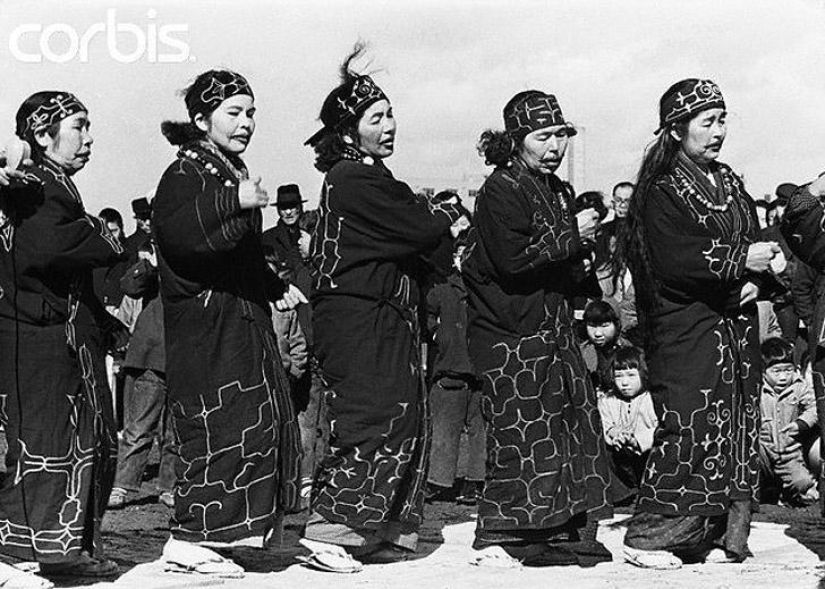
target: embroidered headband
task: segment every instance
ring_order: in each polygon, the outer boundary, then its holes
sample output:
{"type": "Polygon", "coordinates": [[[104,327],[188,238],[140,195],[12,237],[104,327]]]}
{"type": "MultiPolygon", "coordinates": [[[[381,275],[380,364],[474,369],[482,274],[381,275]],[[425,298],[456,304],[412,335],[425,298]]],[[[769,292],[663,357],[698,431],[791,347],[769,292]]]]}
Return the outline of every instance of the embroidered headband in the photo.
{"type": "Polygon", "coordinates": [[[577,134],[575,127],[570,123],[565,121],[555,95],[533,90],[518,94],[512,98],[504,108],[504,117],[505,129],[514,139],[519,140],[531,132],[551,126],[566,126],[569,137],[577,134]]]}
{"type": "Polygon", "coordinates": [[[87,112],[88,110],[79,99],[72,94],[67,92],[53,92],[51,97],[38,107],[25,118],[25,129],[18,129],[18,135],[22,137],[27,132],[36,133],[62,120],[79,112],[87,112]]]}
{"type": "Polygon", "coordinates": [[[381,100],[389,100],[385,94],[368,75],[353,76],[352,81],[344,83],[336,88],[327,96],[322,107],[320,119],[324,126],[303,144],[307,145],[314,145],[328,131],[338,131],[347,124],[357,119],[369,106],[381,100]]]}
{"type": "Polygon", "coordinates": [[[242,94],[254,97],[251,87],[245,78],[239,74],[228,70],[214,70],[200,76],[188,93],[185,100],[190,119],[194,120],[197,114],[205,115],[214,111],[225,100],[233,96],[242,94]]]}
{"type": "Polygon", "coordinates": [[[686,79],[671,86],[660,99],[660,124],[656,134],[670,124],[692,116],[701,111],[713,108],[725,108],[725,103],[719,88],[712,80],[686,79]]]}

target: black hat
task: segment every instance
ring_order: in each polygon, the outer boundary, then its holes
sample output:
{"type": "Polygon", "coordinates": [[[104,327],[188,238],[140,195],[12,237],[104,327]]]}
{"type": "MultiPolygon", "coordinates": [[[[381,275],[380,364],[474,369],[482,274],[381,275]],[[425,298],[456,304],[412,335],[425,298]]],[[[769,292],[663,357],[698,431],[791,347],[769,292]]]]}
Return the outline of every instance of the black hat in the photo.
{"type": "Polygon", "coordinates": [[[782,183],[776,187],[775,193],[778,198],[777,199],[782,205],[787,204],[787,202],[793,194],[798,188],[798,185],[791,183],[782,183]]]}
{"type": "Polygon", "coordinates": [[[146,220],[150,220],[152,212],[152,207],[147,198],[141,197],[132,201],[131,204],[135,219],[146,220]]]}
{"type": "Polygon", "coordinates": [[[277,199],[275,205],[279,208],[291,208],[297,206],[307,201],[302,200],[298,185],[294,184],[287,184],[278,187],[277,192],[277,199]]]}

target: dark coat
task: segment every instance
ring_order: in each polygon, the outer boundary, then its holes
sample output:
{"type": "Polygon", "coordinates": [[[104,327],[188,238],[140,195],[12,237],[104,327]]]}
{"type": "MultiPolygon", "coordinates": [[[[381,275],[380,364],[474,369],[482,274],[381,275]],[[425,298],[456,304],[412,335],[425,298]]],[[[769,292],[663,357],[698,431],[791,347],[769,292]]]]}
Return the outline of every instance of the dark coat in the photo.
{"type": "Polygon", "coordinates": [[[85,550],[94,553],[93,539],[97,534],[115,475],[116,433],[104,362],[104,339],[115,330],[118,322],[105,311],[92,289],[92,269],[117,263],[123,250],[98,218],[87,215],[74,182],[56,165],[45,159],[30,170],[32,182],[0,190],[0,400],[0,421],[9,444],[5,459],[15,476],[0,477],[0,525],[5,530],[0,550],[5,555],[42,562],[68,562],[85,550]]]}
{"type": "Polygon", "coordinates": [[[755,501],[758,485],[759,384],[761,371],[756,304],[739,307],[741,286],[748,280],[760,280],[745,269],[749,245],[759,238],[759,226],[751,200],[739,178],[724,163],[713,166],[716,187],[687,158],[679,157],[672,171],[658,180],[647,196],[641,218],[646,228],[653,273],[660,287],[658,293],[659,306],[649,316],[654,341],[647,351],[650,390],[660,424],[639,493],[637,511],[686,516],[718,516],[726,513],[732,501],[755,501]],[[720,204],[730,201],[726,211],[708,210],[696,195],[720,204]]]}
{"type": "Polygon", "coordinates": [[[356,528],[377,529],[392,523],[415,528],[422,522],[428,439],[427,409],[421,371],[417,307],[419,294],[419,256],[435,248],[459,213],[452,205],[431,206],[416,197],[407,185],[395,179],[380,161],[372,165],[343,159],[326,175],[320,203],[320,216],[312,248],[316,278],[313,299],[316,354],[327,382],[334,392],[329,401],[331,431],[330,452],[320,467],[312,508],[328,521],[356,528]]]}
{"type": "Polygon", "coordinates": [[[431,373],[434,380],[447,377],[475,384],[476,373],[469,355],[467,338],[468,316],[467,290],[459,273],[451,273],[446,280],[432,286],[427,295],[427,305],[428,327],[432,334],[436,350],[431,373]]]}
{"type": "Polygon", "coordinates": [[[172,535],[188,541],[206,540],[229,541],[265,534],[272,528],[278,511],[294,506],[297,499],[299,449],[296,419],[270,319],[267,282],[273,276],[266,268],[261,245],[261,212],[239,208],[238,185],[245,172],[241,161],[230,161],[208,143],[194,143],[185,145],[160,179],[154,202],[154,222],[157,240],[166,343],[166,380],[176,431],[179,437],[182,466],[179,470],[172,535]]]}
{"type": "Polygon", "coordinates": [[[148,369],[165,374],[166,360],[162,302],[159,293],[159,285],[158,270],[146,260],[141,259],[126,271],[120,282],[123,292],[130,297],[143,300],[143,308],[137,318],[123,365],[124,368],[148,369]]]}
{"type": "Polygon", "coordinates": [[[474,221],[475,229],[467,249],[469,254],[462,268],[470,303],[470,354],[482,378],[483,412],[488,422],[488,476],[479,509],[478,527],[481,533],[537,531],[545,534],[585,512],[596,518],[610,514],[608,491],[611,479],[602,433],[595,392],[577,344],[573,324],[572,301],[585,287],[578,274],[583,250],[573,209],[572,190],[554,175],[538,176],[517,161],[510,168],[497,168],[480,189],[474,221]]]}

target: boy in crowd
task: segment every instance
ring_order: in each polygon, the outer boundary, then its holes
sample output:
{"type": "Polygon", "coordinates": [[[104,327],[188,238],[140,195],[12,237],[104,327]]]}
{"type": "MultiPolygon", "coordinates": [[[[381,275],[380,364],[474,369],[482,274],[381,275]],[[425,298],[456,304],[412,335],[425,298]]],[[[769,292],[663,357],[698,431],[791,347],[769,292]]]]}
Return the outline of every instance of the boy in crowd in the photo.
{"type": "Polygon", "coordinates": [[[760,443],[760,461],[763,484],[767,488],[772,481],[781,484],[781,496],[787,503],[800,506],[813,503],[820,499],[814,474],[820,467],[818,431],[814,428],[817,423],[817,413],[813,388],[803,378],[794,360],[794,345],[780,338],[771,338],[762,343],[763,379],[760,403],[761,416],[760,443]]]}
{"type": "Polygon", "coordinates": [[[467,293],[460,274],[461,258],[466,242],[461,236],[455,241],[452,271],[445,281],[433,286],[427,297],[428,326],[436,345],[436,353],[433,368],[433,383],[430,396],[433,428],[432,449],[428,474],[427,499],[432,501],[444,498],[454,485],[459,461],[459,447],[462,431],[467,433],[467,459],[466,476],[463,487],[456,498],[457,502],[468,505],[476,505],[485,476],[486,442],[480,406],[481,394],[467,347],[467,293]]]}

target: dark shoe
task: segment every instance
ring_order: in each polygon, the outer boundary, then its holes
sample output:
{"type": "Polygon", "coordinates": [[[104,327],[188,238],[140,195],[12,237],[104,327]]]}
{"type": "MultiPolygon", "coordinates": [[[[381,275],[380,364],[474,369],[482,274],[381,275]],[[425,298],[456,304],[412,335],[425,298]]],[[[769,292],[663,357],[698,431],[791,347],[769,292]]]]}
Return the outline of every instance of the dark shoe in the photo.
{"type": "Polygon", "coordinates": [[[453,497],[450,497],[451,488],[445,487],[432,483],[427,482],[425,489],[425,503],[442,502],[449,502],[453,500],[453,497]]]}
{"type": "Polygon", "coordinates": [[[613,560],[612,553],[600,542],[596,540],[591,540],[581,540],[574,542],[567,542],[563,544],[564,548],[568,549],[578,557],[580,565],[584,567],[590,567],[602,562],[610,562],[613,560]]]}
{"type": "Polygon", "coordinates": [[[457,504],[469,506],[475,506],[481,498],[482,492],[483,482],[477,481],[465,481],[462,486],[461,490],[455,499],[457,504]]]}
{"type": "Polygon", "coordinates": [[[564,546],[553,544],[544,545],[543,551],[539,554],[535,556],[528,557],[522,560],[522,565],[530,567],[565,566],[580,565],[580,560],[575,553],[564,546]]]}
{"type": "Polygon", "coordinates": [[[377,550],[357,557],[360,562],[364,564],[388,564],[406,561],[410,558],[413,552],[389,543],[383,543],[377,550]]]}

